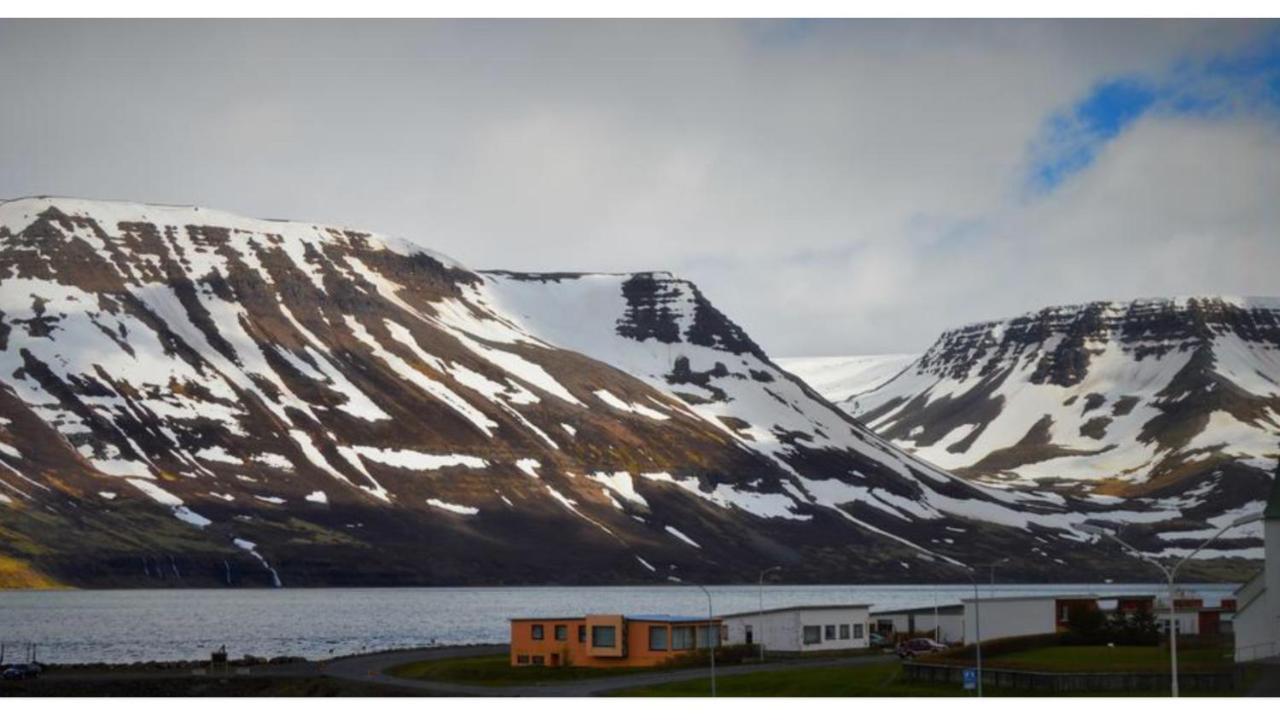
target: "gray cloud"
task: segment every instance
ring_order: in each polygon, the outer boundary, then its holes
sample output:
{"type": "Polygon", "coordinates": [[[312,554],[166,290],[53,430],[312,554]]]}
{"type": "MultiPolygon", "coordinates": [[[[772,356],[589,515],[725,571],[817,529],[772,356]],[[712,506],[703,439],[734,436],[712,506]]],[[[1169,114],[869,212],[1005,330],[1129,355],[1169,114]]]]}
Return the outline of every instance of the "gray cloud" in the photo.
{"type": "Polygon", "coordinates": [[[847,22],[786,24],[754,22],[46,22],[0,21],[0,198],[39,193],[201,204],[255,215],[339,222],[403,235],[478,268],[620,270],[668,269],[690,278],[776,355],[919,350],[945,327],[1068,301],[1190,292],[1275,293],[1277,127],[1254,118],[1143,118],[1106,147],[1093,164],[1045,197],[1028,198],[1022,185],[1031,148],[1046,119],[1110,75],[1161,71],[1182,58],[1231,51],[1275,27],[1241,22],[847,22]]]}

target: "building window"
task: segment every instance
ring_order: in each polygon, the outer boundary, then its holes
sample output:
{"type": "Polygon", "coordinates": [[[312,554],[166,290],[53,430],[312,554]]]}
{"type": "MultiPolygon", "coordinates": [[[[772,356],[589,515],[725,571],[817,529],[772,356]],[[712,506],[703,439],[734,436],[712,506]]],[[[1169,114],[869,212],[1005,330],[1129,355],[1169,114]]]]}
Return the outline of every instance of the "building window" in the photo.
{"type": "Polygon", "coordinates": [[[1063,604],[1061,608],[1059,621],[1062,623],[1066,623],[1070,621],[1069,614],[1069,606],[1063,604]]]}
{"type": "Polygon", "coordinates": [[[567,641],[567,625],[555,625],[554,630],[554,639],[558,641],[567,641]]]}
{"type": "Polygon", "coordinates": [[[592,644],[593,647],[611,648],[616,647],[616,628],[613,626],[594,626],[591,628],[592,644]]]}
{"type": "Polygon", "coordinates": [[[697,628],[697,647],[704,648],[715,646],[719,647],[720,634],[718,626],[704,625],[697,628]]]}
{"type": "Polygon", "coordinates": [[[853,632],[853,639],[863,639],[864,635],[864,628],[863,624],[859,623],[852,624],[853,632]]]}
{"type": "Polygon", "coordinates": [[[746,624],[744,629],[745,631],[745,643],[749,645],[754,643],[754,635],[753,626],[750,624],[746,624]]]}
{"type": "Polygon", "coordinates": [[[693,628],[686,626],[672,628],[671,635],[671,650],[687,650],[693,648],[693,628]]]}
{"type": "Polygon", "coordinates": [[[577,625],[578,643],[586,643],[586,625],[577,625]]]}
{"type": "Polygon", "coordinates": [[[839,638],[842,640],[846,640],[850,639],[850,626],[847,624],[840,624],[839,627],[839,638]]]}
{"type": "Polygon", "coordinates": [[[516,660],[517,665],[525,665],[529,664],[529,655],[517,655],[516,660]]]}
{"type": "Polygon", "coordinates": [[[531,657],[533,665],[544,665],[545,661],[544,656],[540,655],[535,655],[531,657]]]}
{"type": "Polygon", "coordinates": [[[821,641],[821,634],[822,630],[821,626],[813,625],[803,626],[803,644],[808,645],[819,644],[821,641]]]}
{"type": "Polygon", "coordinates": [[[649,632],[649,649],[656,651],[664,651],[668,650],[668,628],[660,626],[651,626],[649,632]]]}
{"type": "Polygon", "coordinates": [[[544,626],[541,624],[535,624],[531,626],[531,636],[533,640],[544,640],[544,626]]]}
{"type": "Polygon", "coordinates": [[[836,640],[836,625],[826,625],[824,629],[824,640],[836,640]]]}

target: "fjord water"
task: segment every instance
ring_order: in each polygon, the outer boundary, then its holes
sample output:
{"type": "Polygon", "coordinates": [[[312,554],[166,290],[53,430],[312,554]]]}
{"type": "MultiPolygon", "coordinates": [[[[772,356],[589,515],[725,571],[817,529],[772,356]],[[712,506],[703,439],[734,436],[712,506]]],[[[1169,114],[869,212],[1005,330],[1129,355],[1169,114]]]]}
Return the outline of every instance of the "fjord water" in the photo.
{"type": "MultiPolygon", "coordinates": [[[[586,613],[656,613],[706,615],[707,598],[695,585],[626,587],[380,588],[368,589],[0,591],[0,640],[19,653],[15,645],[36,642],[41,660],[48,663],[126,662],[207,658],[210,651],[225,644],[231,656],[302,656],[314,659],[370,651],[429,645],[506,642],[510,617],[580,615],[586,613]]],[[[949,604],[973,595],[973,586],[764,586],[764,606],[865,603],[877,610],[949,604]]],[[[1011,585],[979,586],[980,597],[1061,594],[1164,594],[1164,585],[1011,585]]],[[[756,586],[716,586],[709,588],[716,614],[755,610],[760,596],[756,586]]],[[[1187,585],[1182,588],[1202,596],[1208,605],[1231,593],[1235,585],[1187,585]]]]}

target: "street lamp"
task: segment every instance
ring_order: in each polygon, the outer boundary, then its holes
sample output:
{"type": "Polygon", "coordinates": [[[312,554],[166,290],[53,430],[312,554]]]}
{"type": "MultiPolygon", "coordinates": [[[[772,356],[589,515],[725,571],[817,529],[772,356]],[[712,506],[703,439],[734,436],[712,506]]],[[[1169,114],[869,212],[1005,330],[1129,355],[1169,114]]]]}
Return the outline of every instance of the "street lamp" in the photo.
{"type": "MultiPolygon", "coordinates": [[[[698,583],[689,583],[699,588],[706,595],[708,608],[708,617],[707,630],[711,640],[709,644],[711,694],[715,698],[717,694],[716,684],[715,651],[719,643],[719,625],[714,626],[714,635],[710,632],[714,615],[711,595],[705,586],[698,583]]],[[[669,575],[668,580],[681,584],[685,584],[677,577],[669,575]]]]}
{"type": "Polygon", "coordinates": [[[1223,527],[1189,554],[1180,559],[1170,567],[1145,554],[1120,538],[1118,534],[1102,526],[1087,522],[1074,525],[1077,530],[1113,540],[1160,569],[1168,581],[1169,611],[1168,621],[1171,663],[1171,690],[1173,698],[1179,696],[1175,599],[1175,587],[1176,575],[1183,565],[1200,551],[1231,529],[1261,520],[1263,513],[1253,513],[1242,517],[1223,527]]]}
{"type": "Polygon", "coordinates": [[[762,664],[765,659],[765,651],[763,639],[763,583],[765,578],[768,573],[782,570],[782,566],[774,566],[761,571],[759,578],[759,614],[756,620],[757,624],[757,631],[761,633],[758,640],[759,650],[759,659],[762,664]]]}
{"type": "Polygon", "coordinates": [[[976,568],[987,568],[989,571],[989,593],[990,597],[994,597],[995,589],[994,590],[995,580],[995,568],[1009,562],[1010,558],[1004,558],[996,562],[982,565],[973,566],[976,568]]]}
{"type": "Polygon", "coordinates": [[[983,682],[980,625],[980,599],[976,567],[967,567],[971,577],[974,593],[974,607],[975,625],[974,629],[976,660],[976,671],[977,697],[983,697],[983,682]]]}

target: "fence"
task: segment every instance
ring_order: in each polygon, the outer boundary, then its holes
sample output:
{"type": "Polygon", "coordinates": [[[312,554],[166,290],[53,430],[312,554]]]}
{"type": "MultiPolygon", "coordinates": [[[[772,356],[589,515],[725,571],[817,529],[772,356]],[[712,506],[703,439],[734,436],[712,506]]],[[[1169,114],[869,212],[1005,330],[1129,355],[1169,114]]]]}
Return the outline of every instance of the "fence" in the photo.
{"type": "MultiPolygon", "coordinates": [[[[1162,673],[1060,673],[984,668],[982,674],[984,687],[1051,693],[1096,692],[1114,692],[1118,694],[1139,691],[1159,691],[1166,692],[1170,690],[1170,675],[1162,673]]],[[[959,666],[911,662],[904,662],[903,676],[906,681],[944,683],[962,685],[964,668],[959,666]]],[[[1179,673],[1180,690],[1198,692],[1218,692],[1234,690],[1237,684],[1235,671],[1213,673],[1197,672],[1179,673]]]]}
{"type": "Polygon", "coordinates": [[[1250,662],[1280,655],[1280,644],[1274,641],[1269,642],[1259,643],[1243,646],[1238,646],[1235,650],[1235,661],[1239,663],[1250,662]]]}

